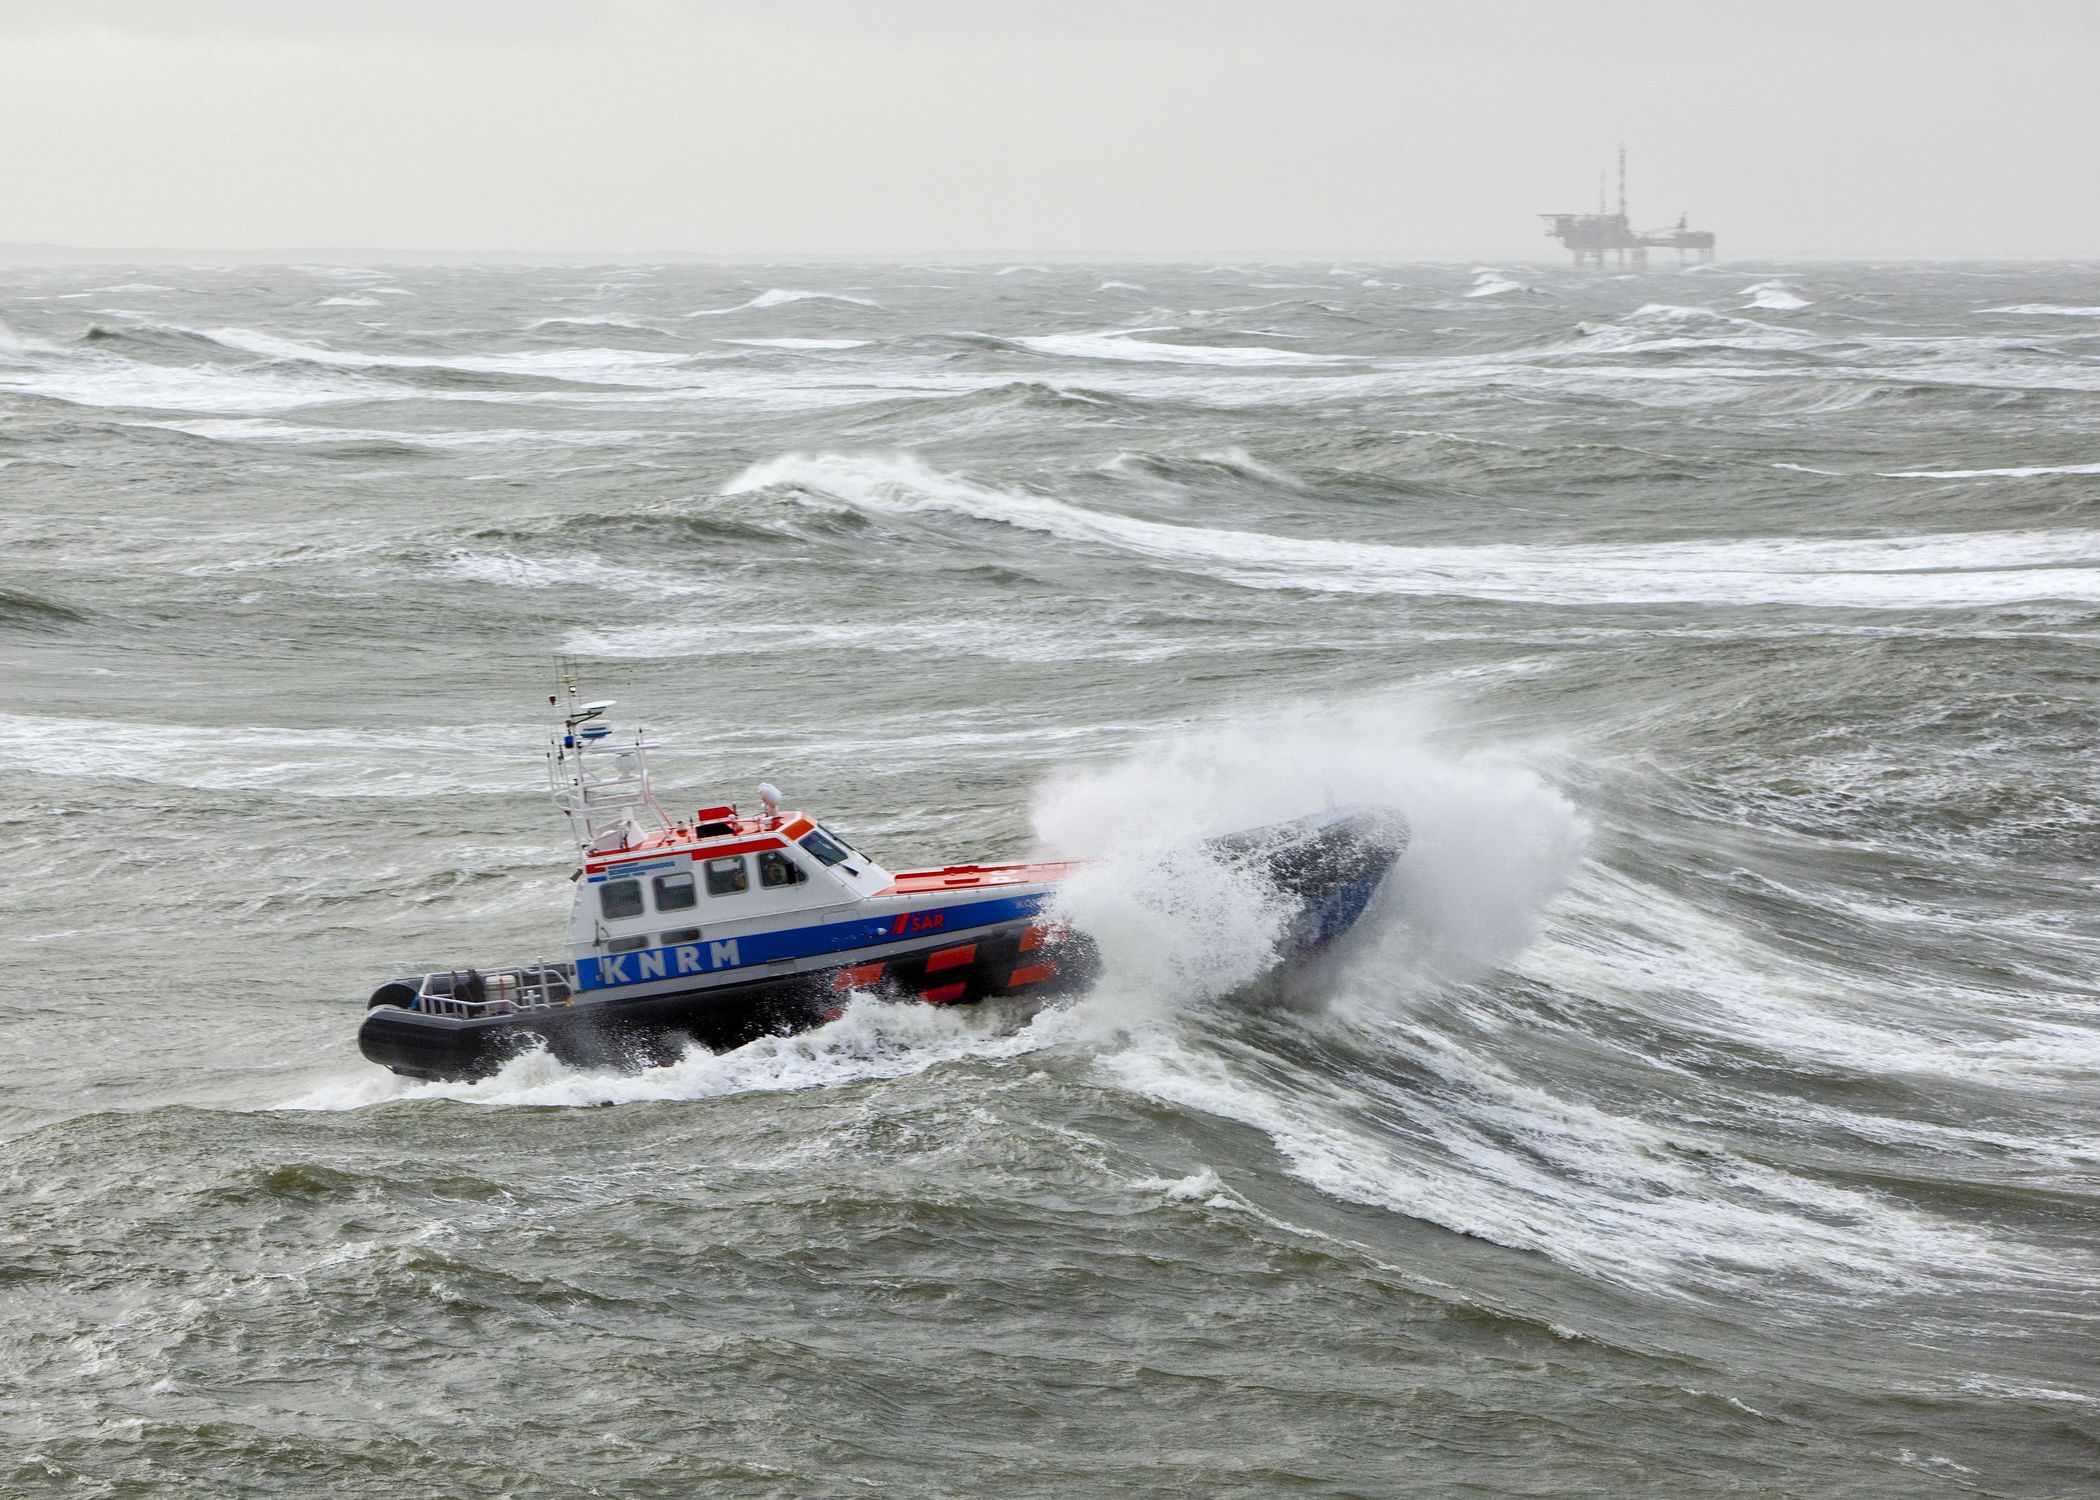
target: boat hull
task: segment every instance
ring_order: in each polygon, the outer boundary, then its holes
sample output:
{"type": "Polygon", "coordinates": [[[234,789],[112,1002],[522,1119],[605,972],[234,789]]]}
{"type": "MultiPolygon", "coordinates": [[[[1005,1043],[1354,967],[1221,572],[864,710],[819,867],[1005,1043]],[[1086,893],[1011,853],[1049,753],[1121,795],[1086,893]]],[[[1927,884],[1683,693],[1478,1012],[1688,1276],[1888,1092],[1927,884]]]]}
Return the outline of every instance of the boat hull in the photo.
{"type": "Polygon", "coordinates": [[[365,1058],[411,1077],[454,1080],[486,1077],[520,1054],[540,1047],[571,1066],[643,1067],[673,1061],[694,1043],[724,1052],[766,1035],[787,1035],[813,1028],[836,1016],[855,992],[935,1004],[973,1004],[988,998],[1023,995],[1046,999],[1090,984],[1099,965],[1093,944],[1082,936],[1028,922],[1013,922],[901,951],[835,955],[839,961],[801,972],[630,997],[575,1000],[566,1004],[524,1007],[503,1015],[468,1016],[433,1014],[398,1004],[374,1003],[358,1035],[365,1058]]]}

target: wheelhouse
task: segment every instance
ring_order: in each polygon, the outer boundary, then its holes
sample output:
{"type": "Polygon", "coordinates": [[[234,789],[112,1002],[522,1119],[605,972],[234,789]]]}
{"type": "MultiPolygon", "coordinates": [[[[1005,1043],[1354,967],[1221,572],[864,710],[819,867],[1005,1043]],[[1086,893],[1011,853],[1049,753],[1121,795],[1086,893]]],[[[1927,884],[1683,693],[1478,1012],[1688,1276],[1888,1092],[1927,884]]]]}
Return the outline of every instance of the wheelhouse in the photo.
{"type": "Polygon", "coordinates": [[[636,951],[737,933],[786,915],[854,902],[894,885],[889,872],[852,848],[843,838],[801,814],[776,812],[748,818],[729,808],[709,808],[629,847],[587,854],[580,870],[570,936],[576,957],[636,951]]]}

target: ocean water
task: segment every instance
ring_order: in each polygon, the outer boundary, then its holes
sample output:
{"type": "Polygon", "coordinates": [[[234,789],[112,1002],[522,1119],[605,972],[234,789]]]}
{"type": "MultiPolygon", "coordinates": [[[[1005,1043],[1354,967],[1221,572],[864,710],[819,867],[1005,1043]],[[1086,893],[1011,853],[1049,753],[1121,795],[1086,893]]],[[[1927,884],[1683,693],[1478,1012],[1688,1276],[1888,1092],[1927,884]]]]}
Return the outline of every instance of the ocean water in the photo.
{"type": "Polygon", "coordinates": [[[1579,274],[1561,266],[925,266],[10,268],[0,274],[0,1149],[0,1493],[25,1496],[1150,1495],[2080,1496],[2100,1492],[2100,927],[2091,890],[2100,817],[2100,266],[1791,265],[1579,274]],[[658,783],[688,806],[776,782],[895,866],[1047,851],[1102,855],[1069,897],[1108,959],[1096,993],[1037,1015],[856,1004],[830,1028],[640,1075],[577,1072],[531,1057],[483,1085],[413,1085],[365,1065],[352,1042],[366,992],[395,973],[557,952],[570,866],[538,752],[554,654],[663,741],[658,783]],[[1248,989],[1270,934],[1257,895],[1147,858],[1164,841],[1317,808],[1334,798],[1401,805],[1418,841],[1353,944],[1281,992],[1248,989]]]}

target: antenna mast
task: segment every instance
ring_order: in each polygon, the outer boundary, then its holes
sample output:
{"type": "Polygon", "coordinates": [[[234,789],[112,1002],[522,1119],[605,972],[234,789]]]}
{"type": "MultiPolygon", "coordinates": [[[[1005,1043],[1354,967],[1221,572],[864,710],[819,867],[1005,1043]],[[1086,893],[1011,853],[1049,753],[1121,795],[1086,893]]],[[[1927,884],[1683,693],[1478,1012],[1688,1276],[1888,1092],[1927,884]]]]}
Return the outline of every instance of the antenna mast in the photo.
{"type": "Polygon", "coordinates": [[[572,659],[563,656],[556,661],[556,691],[548,699],[558,721],[550,736],[548,759],[554,802],[570,819],[572,836],[586,853],[612,852],[635,845],[647,833],[636,820],[637,813],[652,820],[661,831],[674,826],[652,793],[646,752],[653,747],[638,729],[631,738],[615,744],[603,715],[614,706],[611,701],[579,702],[581,675],[572,659]]]}

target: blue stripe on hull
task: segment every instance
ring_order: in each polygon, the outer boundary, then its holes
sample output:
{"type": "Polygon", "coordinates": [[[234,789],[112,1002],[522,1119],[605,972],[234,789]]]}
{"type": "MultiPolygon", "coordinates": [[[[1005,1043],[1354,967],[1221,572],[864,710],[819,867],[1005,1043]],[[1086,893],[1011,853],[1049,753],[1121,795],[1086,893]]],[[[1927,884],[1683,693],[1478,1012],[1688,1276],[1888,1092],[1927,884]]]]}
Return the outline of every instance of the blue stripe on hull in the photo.
{"type": "Polygon", "coordinates": [[[908,939],[967,932],[1036,915],[1050,897],[1041,893],[932,908],[908,909],[883,916],[822,925],[742,934],[736,937],[582,959],[577,963],[579,990],[591,991],[694,975],[719,973],[792,959],[824,955],[908,939]]]}
{"type": "Polygon", "coordinates": [[[1360,918],[1383,883],[1384,871],[1376,877],[1341,886],[1309,912],[1314,945],[1331,941],[1351,929],[1360,918]]]}

